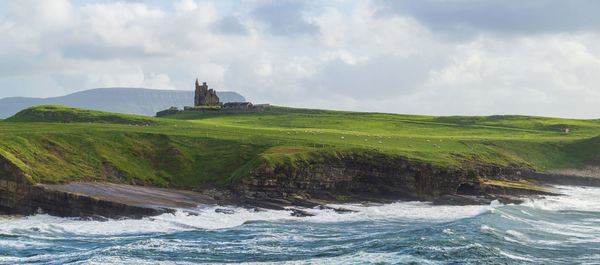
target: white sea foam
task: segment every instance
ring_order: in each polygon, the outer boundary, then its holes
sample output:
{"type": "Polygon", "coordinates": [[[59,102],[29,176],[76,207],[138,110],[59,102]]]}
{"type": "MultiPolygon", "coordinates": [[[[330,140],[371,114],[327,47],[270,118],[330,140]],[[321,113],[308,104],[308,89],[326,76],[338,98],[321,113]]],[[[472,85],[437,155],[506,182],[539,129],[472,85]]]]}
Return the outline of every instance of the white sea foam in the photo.
{"type": "Polygon", "coordinates": [[[359,252],[344,256],[321,258],[315,258],[307,260],[279,262],[264,262],[240,263],[249,265],[258,264],[264,265],[265,264],[282,264],[289,265],[312,264],[326,264],[330,265],[337,264],[390,264],[391,260],[395,264],[406,264],[410,263],[423,264],[445,264],[445,263],[426,259],[414,256],[394,253],[370,253],[362,251],[357,251],[359,252]]]}
{"type": "Polygon", "coordinates": [[[429,203],[423,202],[398,202],[396,203],[372,206],[368,206],[356,204],[334,205],[329,205],[330,207],[339,208],[343,208],[355,211],[354,213],[339,214],[331,210],[317,210],[311,209],[306,211],[317,215],[313,217],[306,218],[306,220],[317,222],[336,222],[345,221],[368,220],[420,220],[438,222],[450,221],[475,216],[488,211],[496,206],[490,205],[458,206],[435,206],[429,203]]]}
{"type": "Polygon", "coordinates": [[[400,202],[389,204],[367,206],[358,204],[330,205],[332,207],[349,209],[357,212],[341,214],[332,210],[310,209],[302,209],[316,216],[308,217],[293,217],[288,210],[256,210],[233,207],[200,207],[192,211],[188,210],[181,210],[173,214],[164,214],[159,216],[146,218],[139,220],[129,219],[104,221],[84,220],[73,218],[61,218],[42,214],[19,218],[0,219],[0,234],[30,234],[34,237],[44,238],[49,236],[53,238],[60,234],[69,233],[68,237],[71,238],[75,235],[99,235],[103,236],[120,235],[136,235],[148,233],[164,233],[200,229],[210,230],[237,227],[249,222],[260,221],[295,221],[324,223],[333,222],[380,220],[425,220],[435,222],[449,221],[478,215],[490,210],[493,206],[434,206],[429,203],[419,202],[400,202]],[[214,211],[223,208],[234,213],[230,214],[214,211]]]}
{"type": "Polygon", "coordinates": [[[555,187],[565,196],[547,196],[543,198],[529,200],[519,206],[493,209],[494,213],[505,219],[522,224],[515,228],[506,230],[504,240],[527,245],[562,246],[568,244],[586,244],[599,242],[600,228],[597,218],[591,216],[596,216],[600,210],[600,188],[565,186],[555,187]],[[518,231],[519,227],[530,227],[518,231]],[[589,218],[579,218],[579,216],[590,216],[589,218]]]}
{"type": "Polygon", "coordinates": [[[522,239],[525,238],[524,234],[520,232],[515,231],[515,230],[510,229],[506,231],[506,233],[518,238],[522,239]]]}
{"type": "MultiPolygon", "coordinates": [[[[258,264],[262,265],[277,264],[281,265],[320,264],[387,264],[391,261],[395,261],[397,263],[402,263],[415,262],[419,264],[444,264],[442,263],[408,255],[401,255],[394,253],[371,253],[360,251],[351,255],[323,258],[317,258],[306,260],[275,262],[250,262],[234,263],[237,264],[251,265],[258,264]]],[[[85,264],[91,264],[95,265],[104,264],[158,264],[154,261],[150,261],[141,259],[125,257],[102,256],[85,262],[85,264]]],[[[183,262],[177,262],[161,261],[160,264],[195,264],[197,263],[183,262]]],[[[226,264],[235,264],[233,263],[223,263],[226,264]]]]}
{"type": "Polygon", "coordinates": [[[600,211],[600,188],[596,187],[559,186],[556,186],[559,192],[566,196],[547,196],[542,199],[531,199],[526,201],[523,205],[538,209],[554,211],[569,210],[588,211],[592,211],[596,212],[600,211]]]}
{"type": "Polygon", "coordinates": [[[489,226],[484,224],[485,225],[481,225],[480,228],[483,231],[494,231],[495,229],[489,226]]]}
{"type": "Polygon", "coordinates": [[[533,262],[535,260],[528,258],[524,257],[513,254],[508,253],[503,251],[499,251],[500,254],[510,258],[513,259],[523,261],[533,262]]]}
{"type": "MultiPolygon", "coordinates": [[[[37,236],[42,238],[49,236],[53,238],[61,234],[68,233],[69,239],[74,235],[99,235],[103,236],[120,235],[129,235],[133,236],[148,233],[165,233],[201,229],[213,230],[237,227],[249,222],[260,221],[292,221],[325,223],[330,222],[393,220],[443,222],[476,216],[499,207],[500,203],[494,202],[490,205],[462,206],[435,206],[429,203],[421,202],[399,202],[390,204],[374,205],[350,204],[336,205],[328,205],[331,207],[348,209],[356,212],[341,214],[332,210],[310,209],[302,209],[307,212],[316,215],[311,217],[294,217],[290,215],[290,211],[280,210],[262,210],[258,211],[235,207],[200,207],[191,211],[178,211],[174,214],[168,214],[136,220],[130,219],[102,221],[84,220],[72,218],[60,218],[42,214],[33,216],[17,218],[0,218],[0,234],[29,234],[33,237],[37,236]],[[225,208],[234,213],[230,214],[215,211],[218,208],[225,208]]],[[[557,187],[568,196],[551,196],[541,199],[528,201],[524,205],[535,209],[554,210],[587,210],[600,211],[600,188],[564,187],[557,187]]],[[[567,231],[552,224],[545,224],[535,223],[536,226],[544,226],[549,232],[560,233],[571,236],[581,236],[581,230],[575,231],[567,231]]],[[[596,235],[598,229],[582,226],[581,229],[596,235]]],[[[503,217],[522,220],[518,217],[500,211],[503,217]]],[[[530,222],[538,222],[534,220],[524,220],[530,222]]],[[[485,231],[490,227],[482,227],[485,231]]]]}

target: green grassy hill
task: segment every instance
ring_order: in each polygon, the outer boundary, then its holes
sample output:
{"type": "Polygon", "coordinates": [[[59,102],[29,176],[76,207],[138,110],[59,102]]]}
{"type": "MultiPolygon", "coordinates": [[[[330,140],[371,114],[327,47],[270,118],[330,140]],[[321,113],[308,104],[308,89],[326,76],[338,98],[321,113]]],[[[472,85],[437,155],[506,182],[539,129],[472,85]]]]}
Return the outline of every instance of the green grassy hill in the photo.
{"type": "Polygon", "coordinates": [[[156,121],[142,116],[125,114],[114,113],[67,107],[55,105],[45,105],[43,106],[34,106],[21,111],[5,120],[11,122],[45,122],[68,123],[80,122],[97,123],[129,124],[136,125],[148,125],[157,123],[156,121]]]}
{"type": "Polygon", "coordinates": [[[197,187],[209,184],[225,185],[234,177],[242,176],[263,161],[270,163],[294,163],[326,154],[361,153],[379,152],[442,166],[466,166],[483,163],[504,166],[522,166],[540,170],[583,167],[595,161],[600,153],[600,120],[585,120],[519,116],[464,117],[458,116],[445,117],[349,112],[273,107],[262,113],[187,113],[157,118],[92,111],[55,106],[41,106],[27,109],[10,118],[0,122],[0,154],[21,168],[33,182],[63,182],[75,180],[101,180],[174,187],[197,187]],[[567,127],[571,131],[566,134],[560,131],[567,127]]]}

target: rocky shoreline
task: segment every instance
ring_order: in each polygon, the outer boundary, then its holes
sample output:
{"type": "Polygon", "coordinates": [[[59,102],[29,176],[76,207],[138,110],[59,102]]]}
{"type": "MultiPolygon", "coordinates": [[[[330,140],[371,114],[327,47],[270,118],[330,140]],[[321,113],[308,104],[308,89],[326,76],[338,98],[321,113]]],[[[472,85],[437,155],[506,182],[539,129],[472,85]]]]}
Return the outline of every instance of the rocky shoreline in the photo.
{"type": "Polygon", "coordinates": [[[520,197],[547,195],[558,195],[550,185],[567,185],[600,186],[600,179],[587,177],[560,175],[534,171],[527,169],[481,165],[466,167],[441,167],[426,163],[407,160],[401,157],[385,155],[378,153],[354,154],[324,156],[314,161],[306,161],[300,166],[283,165],[272,167],[262,164],[253,170],[250,177],[244,178],[232,186],[236,188],[235,193],[244,204],[270,208],[295,205],[313,207],[327,203],[362,202],[378,202],[387,203],[400,200],[423,201],[430,201],[436,204],[466,205],[473,204],[488,204],[495,199],[505,203],[521,203],[520,197]]]}
{"type": "MultiPolygon", "coordinates": [[[[286,165],[270,166],[264,163],[252,170],[249,176],[232,181],[228,187],[208,187],[191,191],[100,182],[76,182],[63,185],[31,184],[26,174],[8,160],[0,156],[0,214],[12,214],[29,215],[41,212],[66,217],[121,218],[119,217],[139,218],[173,212],[177,209],[193,208],[199,205],[230,205],[276,209],[289,209],[294,216],[307,216],[306,212],[293,207],[325,207],[330,203],[371,202],[386,203],[402,200],[430,201],[436,204],[468,205],[473,204],[488,204],[495,199],[505,203],[519,203],[524,196],[558,195],[548,184],[566,185],[600,186],[600,178],[538,172],[522,168],[513,168],[484,165],[465,167],[440,167],[381,154],[375,153],[366,155],[353,154],[324,156],[315,161],[304,161],[299,165],[286,165]]],[[[344,214],[345,209],[331,209],[344,214]]]]}

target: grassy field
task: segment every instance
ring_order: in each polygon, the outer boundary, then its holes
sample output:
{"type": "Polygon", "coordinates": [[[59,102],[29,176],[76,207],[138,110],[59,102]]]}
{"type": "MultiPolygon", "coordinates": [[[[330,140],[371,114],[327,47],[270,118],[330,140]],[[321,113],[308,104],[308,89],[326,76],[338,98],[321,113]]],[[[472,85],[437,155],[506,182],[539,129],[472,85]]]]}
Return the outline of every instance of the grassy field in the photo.
{"type": "Polygon", "coordinates": [[[595,160],[600,152],[600,120],[580,120],[522,116],[446,117],[331,111],[273,107],[265,112],[253,113],[187,113],[157,118],[99,112],[55,106],[41,106],[25,110],[13,117],[0,122],[0,154],[22,168],[31,178],[32,182],[62,182],[74,180],[110,180],[161,186],[196,187],[212,183],[223,186],[233,177],[242,176],[261,162],[286,163],[318,157],[323,154],[380,152],[443,166],[464,166],[474,163],[484,163],[504,166],[515,165],[542,170],[583,167],[595,160]],[[560,132],[569,127],[569,133],[560,132]]]}

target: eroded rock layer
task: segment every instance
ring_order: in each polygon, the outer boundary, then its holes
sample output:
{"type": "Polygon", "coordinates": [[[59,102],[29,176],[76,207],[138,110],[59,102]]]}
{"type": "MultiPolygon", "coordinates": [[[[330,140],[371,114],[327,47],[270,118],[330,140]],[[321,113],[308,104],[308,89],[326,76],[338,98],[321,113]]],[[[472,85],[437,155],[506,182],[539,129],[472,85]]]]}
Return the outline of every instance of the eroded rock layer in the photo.
{"type": "MultiPolygon", "coordinates": [[[[314,161],[307,161],[294,165],[269,166],[265,163],[253,170],[250,177],[240,180],[236,187],[237,194],[244,203],[262,206],[293,205],[314,205],[325,202],[353,202],[364,201],[387,202],[397,200],[410,200],[431,201],[442,204],[468,204],[487,203],[495,199],[515,203],[513,196],[554,194],[551,188],[540,184],[544,183],[555,184],[569,184],[564,176],[555,176],[520,168],[505,168],[487,165],[464,167],[442,167],[420,162],[410,161],[400,157],[374,153],[363,155],[355,154],[326,156],[314,161]],[[527,182],[531,179],[537,183],[527,182]]],[[[596,181],[578,177],[572,183],[583,185],[600,186],[600,178],[596,181]]]]}

